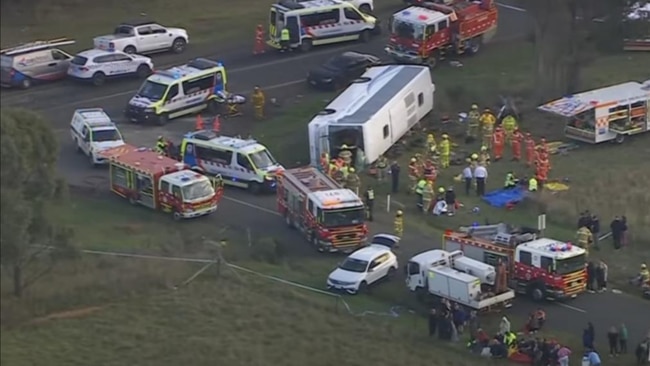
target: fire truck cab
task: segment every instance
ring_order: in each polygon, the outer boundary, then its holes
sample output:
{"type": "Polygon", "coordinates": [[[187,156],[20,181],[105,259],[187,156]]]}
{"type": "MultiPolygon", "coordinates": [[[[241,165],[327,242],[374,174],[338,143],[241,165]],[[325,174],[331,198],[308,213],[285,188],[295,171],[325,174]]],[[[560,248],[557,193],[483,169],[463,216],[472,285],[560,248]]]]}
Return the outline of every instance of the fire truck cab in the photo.
{"type": "Polygon", "coordinates": [[[431,67],[435,67],[439,61],[444,60],[448,54],[466,54],[471,55],[477,53],[483,43],[488,41],[496,35],[498,13],[496,5],[493,0],[471,1],[457,0],[440,3],[428,2],[422,2],[393,14],[389,22],[390,38],[385,50],[389,55],[399,62],[427,64],[431,67]]]}
{"type": "Polygon", "coordinates": [[[100,153],[109,161],[111,191],[121,197],[128,199],[131,204],[144,206],[152,209],[170,213],[175,220],[187,219],[210,214],[216,211],[219,202],[223,194],[223,181],[218,177],[211,179],[199,173],[186,169],[185,165],[148,149],[135,147],[130,145],[121,146],[106,150],[100,153]]]}
{"type": "Polygon", "coordinates": [[[342,188],[331,178],[313,167],[302,167],[282,171],[278,176],[277,199],[278,211],[284,218],[288,226],[300,230],[310,243],[320,252],[340,252],[349,253],[365,245],[368,231],[365,221],[365,208],[362,200],[351,190],[342,188]]]}
{"type": "Polygon", "coordinates": [[[460,250],[468,257],[493,266],[498,266],[499,262],[504,263],[508,271],[508,282],[510,287],[520,294],[526,294],[536,301],[547,299],[562,299],[573,298],[586,290],[586,251],[578,246],[548,238],[539,238],[532,231],[520,230],[509,230],[507,225],[503,224],[475,226],[454,231],[448,230],[443,236],[443,248],[449,251],[460,250]]]}

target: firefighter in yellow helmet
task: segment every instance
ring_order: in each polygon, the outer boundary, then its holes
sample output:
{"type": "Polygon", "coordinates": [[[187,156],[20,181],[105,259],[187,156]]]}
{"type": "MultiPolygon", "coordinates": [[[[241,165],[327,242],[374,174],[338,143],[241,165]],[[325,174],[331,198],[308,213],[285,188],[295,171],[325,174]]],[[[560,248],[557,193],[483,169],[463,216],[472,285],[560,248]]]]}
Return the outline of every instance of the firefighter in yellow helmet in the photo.
{"type": "Polygon", "coordinates": [[[433,198],[434,200],[435,196],[434,184],[432,180],[428,180],[423,190],[422,197],[422,209],[425,214],[429,214],[431,209],[433,198]]]}
{"type": "Polygon", "coordinates": [[[487,146],[482,146],[480,151],[478,163],[484,166],[488,166],[490,163],[490,154],[488,150],[487,146]]]}
{"type": "Polygon", "coordinates": [[[478,106],[479,105],[473,104],[469,112],[467,117],[468,121],[467,130],[467,137],[475,139],[478,137],[480,124],[480,114],[478,106]]]}
{"type": "Polygon", "coordinates": [[[637,286],[650,286],[650,272],[647,267],[646,263],[641,264],[641,265],[639,273],[635,277],[630,280],[630,283],[637,286]]]}
{"type": "Polygon", "coordinates": [[[163,155],[167,155],[167,152],[168,144],[164,137],[162,136],[158,136],[155,149],[158,154],[163,155]]]}
{"type": "Polygon", "coordinates": [[[352,161],[352,152],[349,147],[345,144],[342,144],[339,150],[338,157],[342,159],[347,166],[351,165],[352,161]]]}
{"type": "Polygon", "coordinates": [[[412,157],[409,163],[408,168],[409,188],[409,193],[411,193],[415,192],[415,190],[419,176],[420,176],[418,161],[416,157],[412,157]]]}
{"type": "Polygon", "coordinates": [[[588,254],[590,244],[593,242],[593,237],[591,232],[590,229],[585,226],[581,226],[583,227],[579,228],[576,234],[576,239],[577,245],[581,247],[587,251],[588,254]]]}
{"type": "Polygon", "coordinates": [[[255,86],[252,96],[252,102],[254,109],[254,114],[256,119],[263,119],[264,117],[265,95],[259,86],[255,86]]]}
{"type": "Polygon", "coordinates": [[[431,153],[436,151],[437,147],[436,141],[434,135],[430,133],[430,134],[427,135],[426,146],[426,154],[431,154],[431,153]]]}
{"type": "Polygon", "coordinates": [[[502,126],[504,130],[506,143],[509,145],[511,144],[514,133],[518,128],[518,125],[516,120],[515,117],[510,114],[509,113],[502,121],[502,126]]]}
{"type": "Polygon", "coordinates": [[[447,134],[443,134],[439,149],[440,149],[440,155],[441,167],[444,168],[448,168],[450,165],[451,143],[447,134]]]}
{"type": "Polygon", "coordinates": [[[403,235],[403,227],[404,229],[403,222],[403,212],[399,209],[396,213],[394,223],[394,234],[397,236],[402,237],[403,235]]]}
{"type": "Polygon", "coordinates": [[[496,118],[490,109],[486,108],[483,112],[480,117],[480,124],[482,129],[483,145],[490,148],[492,143],[492,135],[496,121],[496,118]]]}

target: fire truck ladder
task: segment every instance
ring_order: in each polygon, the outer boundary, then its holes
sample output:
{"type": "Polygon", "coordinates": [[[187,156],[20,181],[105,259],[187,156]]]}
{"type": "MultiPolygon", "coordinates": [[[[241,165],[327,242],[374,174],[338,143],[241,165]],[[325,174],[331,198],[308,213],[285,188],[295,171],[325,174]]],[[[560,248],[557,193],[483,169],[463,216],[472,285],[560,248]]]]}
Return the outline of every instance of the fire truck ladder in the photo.
{"type": "Polygon", "coordinates": [[[289,181],[296,186],[301,186],[305,187],[306,191],[313,192],[327,190],[333,190],[342,188],[336,182],[313,167],[309,167],[307,168],[297,168],[286,171],[283,178],[289,181]]]}
{"type": "Polygon", "coordinates": [[[521,243],[531,241],[536,239],[536,235],[531,233],[519,234],[510,233],[510,231],[507,224],[502,223],[491,225],[482,225],[470,227],[461,227],[459,231],[465,233],[471,237],[484,239],[498,245],[507,246],[516,246],[521,243]]]}

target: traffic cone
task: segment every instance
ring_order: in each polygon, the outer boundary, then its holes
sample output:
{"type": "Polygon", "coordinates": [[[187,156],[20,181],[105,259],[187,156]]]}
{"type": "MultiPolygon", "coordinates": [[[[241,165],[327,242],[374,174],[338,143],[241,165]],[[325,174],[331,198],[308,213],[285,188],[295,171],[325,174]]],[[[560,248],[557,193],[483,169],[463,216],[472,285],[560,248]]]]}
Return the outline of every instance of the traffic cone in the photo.
{"type": "Polygon", "coordinates": [[[255,55],[264,53],[265,51],[264,38],[264,32],[262,24],[258,24],[256,28],[255,35],[255,44],[253,52],[255,55]]]}
{"type": "Polygon", "coordinates": [[[197,115],[196,123],[195,125],[195,129],[196,131],[203,130],[204,128],[204,122],[202,117],[200,116],[202,115],[197,115]]]}
{"type": "Polygon", "coordinates": [[[214,118],[212,127],[213,131],[220,132],[220,125],[221,127],[220,119],[220,115],[216,115],[214,118]]]}

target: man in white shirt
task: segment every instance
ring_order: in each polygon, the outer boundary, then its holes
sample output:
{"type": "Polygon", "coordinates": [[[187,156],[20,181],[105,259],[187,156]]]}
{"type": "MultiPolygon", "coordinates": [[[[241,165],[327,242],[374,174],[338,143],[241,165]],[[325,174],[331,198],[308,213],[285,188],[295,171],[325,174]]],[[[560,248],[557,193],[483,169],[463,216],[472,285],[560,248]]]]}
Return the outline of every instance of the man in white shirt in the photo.
{"type": "Polygon", "coordinates": [[[463,170],[462,175],[465,185],[465,191],[466,195],[469,195],[470,193],[473,177],[472,167],[469,163],[463,170]]]}
{"type": "Polygon", "coordinates": [[[476,180],[476,192],[479,197],[481,197],[486,194],[485,193],[485,188],[486,180],[488,176],[488,172],[486,168],[486,167],[481,164],[480,164],[475,168],[473,176],[476,180]]]}

